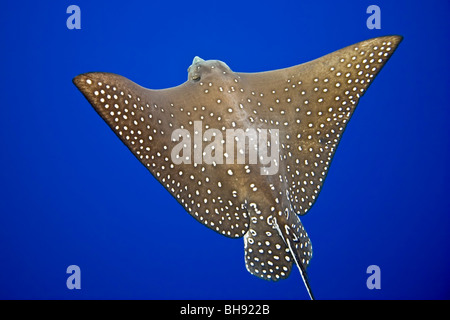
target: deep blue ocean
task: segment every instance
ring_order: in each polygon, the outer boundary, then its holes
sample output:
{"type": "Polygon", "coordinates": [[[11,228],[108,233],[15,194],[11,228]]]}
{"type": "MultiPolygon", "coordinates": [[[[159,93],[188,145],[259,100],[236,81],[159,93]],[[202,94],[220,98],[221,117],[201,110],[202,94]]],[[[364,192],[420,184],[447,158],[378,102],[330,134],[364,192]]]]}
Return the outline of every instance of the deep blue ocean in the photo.
{"type": "Polygon", "coordinates": [[[232,70],[239,72],[259,72],[287,67],[306,62],[360,41],[379,36],[397,34],[405,39],[362,98],[344,134],[317,202],[302,221],[312,241],[314,252],[308,271],[311,286],[317,299],[450,299],[450,67],[450,2],[445,0],[413,1],[233,1],[75,1],[2,1],[0,13],[0,299],[309,299],[297,269],[284,281],[268,282],[251,275],[245,268],[243,240],[225,238],[195,221],[157,181],[114,134],[73,84],[71,79],[82,72],[102,71],[120,74],[145,87],[158,89],[176,86],[186,81],[188,68],[194,56],[225,61],[232,70]],[[375,3],[381,10],[381,29],[367,29],[366,22],[370,15],[365,10],[375,3]],[[81,289],[67,289],[69,265],[79,265],[81,289]],[[369,290],[366,284],[370,265],[379,266],[381,288],[369,290]],[[80,29],[69,29],[66,23],[71,14],[65,12],[71,4],[80,7],[80,29]]]}

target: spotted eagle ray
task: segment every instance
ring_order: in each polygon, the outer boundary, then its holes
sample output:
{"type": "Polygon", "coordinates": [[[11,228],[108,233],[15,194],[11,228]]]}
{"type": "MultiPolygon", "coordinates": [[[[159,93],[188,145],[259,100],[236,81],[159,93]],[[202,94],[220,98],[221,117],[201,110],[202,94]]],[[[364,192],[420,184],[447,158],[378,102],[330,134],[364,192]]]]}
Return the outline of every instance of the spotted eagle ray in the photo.
{"type": "MultiPolygon", "coordinates": [[[[293,263],[297,265],[311,300],[313,296],[306,271],[312,256],[311,242],[299,218],[308,212],[318,197],[340,139],[361,97],[402,40],[401,36],[385,36],[364,41],[347,47],[312,61],[288,68],[258,73],[235,73],[223,62],[195,57],[188,71],[188,80],[179,86],[160,90],[146,89],[119,75],[101,72],[85,73],[74,78],[73,82],[120,139],[150,172],[194,218],[212,230],[231,238],[244,237],[245,260],[246,268],[251,274],[266,280],[278,281],[289,276],[293,263]],[[252,150],[242,143],[257,139],[249,134],[250,130],[263,137],[256,149],[276,148],[275,170],[269,174],[267,162],[242,162],[242,156],[251,157],[252,150]],[[244,135],[231,137],[237,144],[237,149],[225,149],[225,133],[232,129],[239,130],[244,135]],[[173,134],[177,130],[188,134],[173,134]],[[203,160],[209,154],[209,161],[203,160]]],[[[263,154],[258,153],[258,160],[263,160],[263,154]]]]}

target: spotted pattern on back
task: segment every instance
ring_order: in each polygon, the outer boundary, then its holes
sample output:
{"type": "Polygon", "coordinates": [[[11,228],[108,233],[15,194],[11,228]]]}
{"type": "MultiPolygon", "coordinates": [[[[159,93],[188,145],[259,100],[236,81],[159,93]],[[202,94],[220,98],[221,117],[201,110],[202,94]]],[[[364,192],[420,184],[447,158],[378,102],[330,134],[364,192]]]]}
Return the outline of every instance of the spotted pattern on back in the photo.
{"type": "Polygon", "coordinates": [[[205,61],[196,57],[188,70],[188,81],[177,87],[161,90],[146,89],[119,75],[98,72],[83,74],[74,78],[74,83],[121,140],[153,175],[193,217],[211,229],[228,237],[244,237],[245,261],[248,271],[261,278],[275,281],[288,277],[294,262],[298,266],[311,298],[312,294],[306,275],[306,269],[312,256],[311,242],[298,216],[306,213],[317,199],[339,142],[360,98],[400,43],[402,37],[386,36],[361,42],[307,63],[284,69],[259,73],[235,73],[225,63],[215,60],[205,61]],[[268,167],[260,162],[248,162],[253,152],[242,143],[230,152],[226,147],[227,129],[239,129],[246,134],[252,130],[258,134],[267,130],[267,147],[276,147],[280,155],[274,162],[276,170],[275,174],[267,174],[268,167]],[[177,153],[174,159],[172,152],[185,139],[194,143],[186,148],[191,152],[177,153]],[[179,129],[189,131],[188,135],[174,134],[179,129]],[[205,154],[210,154],[210,161],[205,160],[205,154]]]}
{"type": "Polygon", "coordinates": [[[312,248],[310,240],[297,215],[283,213],[279,216],[275,211],[275,206],[269,206],[261,210],[267,210],[272,212],[263,213],[254,202],[249,205],[250,227],[244,237],[245,257],[246,267],[249,272],[261,278],[268,280],[277,281],[288,277],[294,262],[293,256],[288,245],[286,244],[285,239],[290,239],[292,244],[292,248],[296,253],[305,270],[312,256],[312,248]],[[278,225],[278,221],[285,221],[282,226],[278,225]]]}

